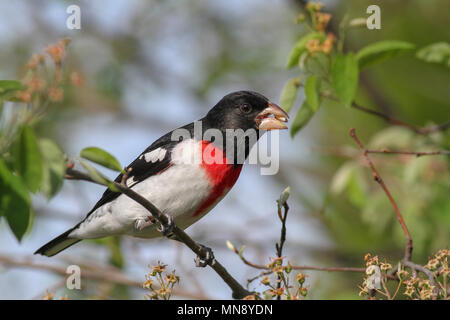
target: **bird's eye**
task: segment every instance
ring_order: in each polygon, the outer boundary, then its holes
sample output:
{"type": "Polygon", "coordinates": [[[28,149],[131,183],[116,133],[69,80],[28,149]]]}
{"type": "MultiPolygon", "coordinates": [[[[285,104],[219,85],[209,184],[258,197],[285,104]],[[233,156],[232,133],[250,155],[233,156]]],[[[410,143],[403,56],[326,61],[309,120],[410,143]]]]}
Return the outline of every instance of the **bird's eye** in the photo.
{"type": "Polygon", "coordinates": [[[248,104],[243,104],[240,106],[240,110],[245,113],[250,113],[252,109],[252,107],[248,104]]]}

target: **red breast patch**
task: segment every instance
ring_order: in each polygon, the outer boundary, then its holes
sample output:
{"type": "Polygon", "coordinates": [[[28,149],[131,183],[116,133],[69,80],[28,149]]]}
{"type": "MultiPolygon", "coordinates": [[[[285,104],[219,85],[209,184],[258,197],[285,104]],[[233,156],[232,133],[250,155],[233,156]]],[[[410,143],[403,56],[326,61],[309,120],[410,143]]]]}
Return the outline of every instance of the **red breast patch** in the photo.
{"type": "Polygon", "coordinates": [[[197,216],[214,204],[223,197],[228,190],[230,190],[237,180],[240,174],[242,168],[242,164],[235,166],[232,164],[228,164],[226,157],[223,151],[212,143],[208,141],[202,141],[202,166],[206,172],[209,179],[213,187],[209,196],[197,209],[193,216],[197,216]]]}

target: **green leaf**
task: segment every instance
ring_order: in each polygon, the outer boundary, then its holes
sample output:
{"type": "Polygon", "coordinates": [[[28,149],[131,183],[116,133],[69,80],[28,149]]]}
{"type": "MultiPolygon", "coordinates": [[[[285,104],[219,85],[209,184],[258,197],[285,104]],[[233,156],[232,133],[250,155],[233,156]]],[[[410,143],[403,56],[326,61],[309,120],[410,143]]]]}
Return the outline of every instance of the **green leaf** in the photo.
{"type": "Polygon", "coordinates": [[[96,163],[113,170],[120,172],[122,171],[122,168],[119,162],[116,158],[106,151],[96,147],[89,147],[84,149],[80,152],[81,157],[96,163]]]}
{"type": "Polygon", "coordinates": [[[309,105],[306,100],[305,101],[300,109],[297,113],[295,118],[291,126],[291,137],[293,137],[307,124],[314,114],[315,113],[309,105]]]}
{"type": "Polygon", "coordinates": [[[24,126],[20,132],[18,142],[15,147],[16,155],[16,169],[23,179],[29,190],[34,193],[38,190],[41,184],[43,172],[42,163],[42,159],[37,139],[32,128],[28,126],[24,126]]]}
{"type": "Polygon", "coordinates": [[[450,44],[446,42],[439,42],[437,43],[431,44],[419,50],[416,54],[417,58],[429,63],[444,63],[448,67],[450,67],[450,44]]]}
{"type": "Polygon", "coordinates": [[[22,85],[21,82],[14,80],[0,80],[0,94],[2,94],[10,90],[18,90],[22,89],[22,85]]]}
{"type": "Polygon", "coordinates": [[[293,78],[288,81],[285,86],[282,92],[280,101],[281,107],[287,114],[291,109],[294,103],[297,96],[298,91],[301,80],[300,78],[293,78]]]}
{"type": "Polygon", "coordinates": [[[12,231],[18,240],[20,241],[27,230],[30,220],[30,198],[26,187],[20,178],[12,173],[5,164],[1,158],[0,161],[0,216],[4,215],[12,231]]]}
{"type": "Polygon", "coordinates": [[[356,57],[358,61],[359,67],[361,70],[371,65],[393,57],[402,53],[415,47],[414,45],[408,42],[392,40],[386,40],[373,43],[363,48],[357,53],[356,57]]]}
{"type": "Polygon", "coordinates": [[[311,108],[315,113],[319,107],[319,88],[320,80],[318,79],[313,75],[309,76],[305,83],[305,92],[306,100],[311,108]]]}
{"type": "Polygon", "coordinates": [[[100,184],[107,185],[111,182],[111,181],[100,172],[87,162],[81,159],[80,158],[80,162],[83,167],[87,170],[90,177],[96,182],[100,184]]]}
{"type": "Polygon", "coordinates": [[[13,98],[16,91],[21,90],[23,87],[21,83],[21,82],[13,80],[0,80],[0,101],[5,100],[9,100],[13,98]]]}
{"type": "Polygon", "coordinates": [[[350,202],[355,206],[359,208],[364,208],[367,204],[367,196],[364,189],[364,186],[357,172],[354,172],[351,176],[348,182],[347,187],[347,194],[350,202]]]}
{"type": "Polygon", "coordinates": [[[347,162],[338,169],[331,180],[330,185],[330,192],[333,194],[337,195],[343,192],[347,186],[349,181],[354,173],[356,167],[355,163],[351,162],[347,162]]]}
{"type": "Polygon", "coordinates": [[[427,167],[428,168],[432,167],[432,157],[419,157],[421,158],[412,159],[405,163],[403,173],[404,182],[410,186],[414,186],[414,184],[418,183],[421,177],[424,173],[428,171],[427,167]]]}
{"type": "Polygon", "coordinates": [[[65,159],[64,154],[58,146],[52,141],[48,139],[39,139],[39,145],[43,159],[43,174],[41,186],[41,191],[45,194],[47,198],[50,198],[57,193],[63,183],[66,167],[65,159]]]}
{"type": "Polygon", "coordinates": [[[301,54],[306,51],[306,46],[309,40],[314,39],[324,40],[325,38],[325,34],[323,33],[318,32],[314,32],[308,34],[303,37],[297,42],[292,50],[288,59],[287,66],[288,69],[293,67],[294,66],[298,65],[301,54]]]}
{"type": "Polygon", "coordinates": [[[345,105],[349,107],[353,100],[356,93],[358,82],[359,73],[358,66],[358,62],[352,53],[348,53],[347,55],[339,54],[335,57],[333,64],[332,71],[332,83],[337,95],[341,101],[345,105]]]}
{"type": "Polygon", "coordinates": [[[329,62],[330,56],[322,52],[317,52],[307,57],[304,62],[304,66],[302,69],[308,74],[312,74],[319,78],[328,79],[330,71],[330,64],[329,62]]]}
{"type": "Polygon", "coordinates": [[[108,186],[111,190],[115,192],[119,192],[120,190],[114,185],[113,181],[110,180],[87,162],[81,159],[79,159],[79,160],[83,167],[87,170],[90,177],[96,182],[103,185],[108,186]]]}

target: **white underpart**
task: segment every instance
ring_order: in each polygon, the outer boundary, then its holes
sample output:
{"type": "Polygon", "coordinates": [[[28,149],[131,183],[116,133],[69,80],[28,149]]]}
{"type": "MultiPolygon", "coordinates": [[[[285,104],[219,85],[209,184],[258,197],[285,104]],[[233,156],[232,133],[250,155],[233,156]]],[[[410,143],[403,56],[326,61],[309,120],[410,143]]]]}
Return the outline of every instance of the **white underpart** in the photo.
{"type": "MultiPolygon", "coordinates": [[[[201,154],[201,143],[193,140],[184,140],[172,150],[172,158],[173,166],[159,174],[150,177],[132,187],[132,189],[150,201],[162,211],[173,216],[177,225],[182,228],[186,228],[203,216],[192,217],[198,207],[210,194],[211,186],[205,172],[197,163],[185,163],[187,159],[193,159],[195,154],[201,154]]],[[[148,238],[161,236],[154,225],[140,231],[135,229],[135,222],[140,219],[144,219],[151,214],[139,204],[125,195],[121,195],[114,200],[100,207],[95,211],[77,228],[69,236],[74,238],[85,239],[101,237],[112,235],[126,234],[134,236],[148,238]]]]}
{"type": "Polygon", "coordinates": [[[167,150],[163,148],[160,147],[150,152],[143,154],[140,158],[144,157],[146,162],[150,162],[154,163],[163,160],[166,154],[167,150]]]}
{"type": "Polygon", "coordinates": [[[172,161],[174,164],[197,165],[197,166],[201,164],[202,156],[202,150],[201,143],[193,139],[189,139],[184,141],[172,150],[172,161]]]}

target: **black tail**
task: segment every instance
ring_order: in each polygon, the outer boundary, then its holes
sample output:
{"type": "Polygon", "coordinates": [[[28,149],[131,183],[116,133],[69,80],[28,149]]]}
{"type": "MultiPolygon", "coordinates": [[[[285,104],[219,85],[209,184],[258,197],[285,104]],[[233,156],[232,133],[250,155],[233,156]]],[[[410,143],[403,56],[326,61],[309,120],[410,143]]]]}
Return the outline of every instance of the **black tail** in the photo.
{"type": "Polygon", "coordinates": [[[69,247],[81,241],[81,239],[79,239],[69,238],[68,235],[77,227],[70,229],[54,239],[49,242],[37,250],[34,254],[40,254],[49,257],[53,256],[64,250],[69,247]]]}

